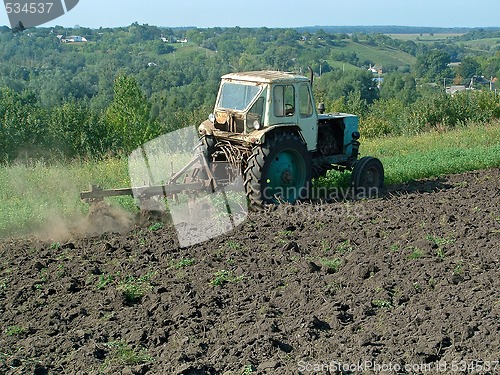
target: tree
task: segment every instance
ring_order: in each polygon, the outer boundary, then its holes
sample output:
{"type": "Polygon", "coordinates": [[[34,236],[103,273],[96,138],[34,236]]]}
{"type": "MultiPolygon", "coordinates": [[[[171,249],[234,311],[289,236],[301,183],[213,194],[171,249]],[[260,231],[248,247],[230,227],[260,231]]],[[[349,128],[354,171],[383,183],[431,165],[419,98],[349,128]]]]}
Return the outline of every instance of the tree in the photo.
{"type": "Polygon", "coordinates": [[[378,91],[375,86],[371,72],[360,70],[349,71],[343,72],[339,70],[335,70],[324,74],[319,79],[315,80],[315,89],[317,93],[317,97],[321,100],[325,101],[328,107],[328,103],[340,98],[344,98],[349,101],[349,97],[352,96],[368,104],[372,103],[376,99],[378,98],[378,91]]]}
{"type": "Polygon", "coordinates": [[[481,75],[481,66],[478,61],[474,58],[470,57],[465,57],[457,68],[457,75],[463,78],[464,79],[469,79],[474,76],[477,75],[481,75]]]}
{"type": "Polygon", "coordinates": [[[129,153],[142,144],[158,135],[150,118],[150,112],[151,106],[142,91],[141,91],[135,78],[124,75],[121,75],[116,78],[114,86],[114,100],[107,109],[105,114],[105,118],[115,142],[116,151],[122,151],[129,153]]]}
{"type": "Polygon", "coordinates": [[[419,96],[417,91],[415,79],[412,75],[408,74],[397,73],[385,74],[383,83],[380,90],[380,98],[387,100],[396,98],[400,100],[403,104],[410,104],[416,101],[419,96]]]}
{"type": "Polygon", "coordinates": [[[159,55],[167,54],[172,52],[175,50],[174,47],[168,44],[161,41],[162,40],[158,40],[153,42],[154,48],[154,52],[158,54],[159,55]]]}
{"type": "Polygon", "coordinates": [[[426,78],[430,81],[440,81],[445,78],[453,76],[451,69],[447,66],[450,62],[450,56],[448,53],[438,50],[433,50],[427,53],[418,55],[417,58],[416,69],[417,75],[421,77],[426,78]]]}

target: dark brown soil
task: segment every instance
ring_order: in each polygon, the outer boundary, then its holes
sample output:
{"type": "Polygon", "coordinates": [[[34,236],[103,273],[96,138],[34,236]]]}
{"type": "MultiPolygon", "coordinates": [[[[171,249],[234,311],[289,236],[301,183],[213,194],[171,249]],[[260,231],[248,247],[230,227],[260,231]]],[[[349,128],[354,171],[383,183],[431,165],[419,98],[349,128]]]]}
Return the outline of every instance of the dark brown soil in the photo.
{"type": "Polygon", "coordinates": [[[0,246],[0,374],[230,374],[369,373],[403,374],[500,373],[500,329],[500,170],[491,169],[390,187],[385,198],[325,204],[285,205],[267,213],[252,213],[243,225],[229,234],[183,250],[178,246],[174,230],[167,225],[138,228],[126,234],[107,234],[97,237],[74,239],[60,244],[30,239],[3,241],[0,246]]]}

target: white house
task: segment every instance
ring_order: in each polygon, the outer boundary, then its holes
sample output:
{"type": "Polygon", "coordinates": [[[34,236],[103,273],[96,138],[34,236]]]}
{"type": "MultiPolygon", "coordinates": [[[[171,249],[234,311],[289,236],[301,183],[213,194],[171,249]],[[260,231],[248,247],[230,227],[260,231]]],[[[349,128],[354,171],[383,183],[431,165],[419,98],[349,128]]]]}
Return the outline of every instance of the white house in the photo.
{"type": "Polygon", "coordinates": [[[75,36],[63,37],[62,35],[58,35],[58,37],[62,43],[84,43],[89,41],[84,37],[80,36],[75,36]]]}

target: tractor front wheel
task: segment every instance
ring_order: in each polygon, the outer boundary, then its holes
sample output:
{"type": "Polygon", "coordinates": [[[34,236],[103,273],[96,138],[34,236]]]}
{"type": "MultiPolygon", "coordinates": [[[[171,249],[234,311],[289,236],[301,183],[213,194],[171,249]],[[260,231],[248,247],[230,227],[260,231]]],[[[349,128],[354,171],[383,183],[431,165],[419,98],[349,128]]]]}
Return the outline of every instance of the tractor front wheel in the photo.
{"type": "Polygon", "coordinates": [[[355,163],[351,178],[351,186],[353,189],[355,194],[365,194],[367,197],[378,193],[374,190],[379,189],[383,187],[384,181],[384,169],[380,160],[374,157],[367,156],[362,158],[355,163]]]}
{"type": "Polygon", "coordinates": [[[265,141],[262,145],[255,147],[248,161],[248,166],[245,171],[245,188],[251,206],[255,208],[263,208],[266,203],[276,203],[285,202],[294,203],[298,200],[307,197],[312,171],[311,158],[303,141],[296,135],[292,133],[275,133],[267,136],[265,141]]]}

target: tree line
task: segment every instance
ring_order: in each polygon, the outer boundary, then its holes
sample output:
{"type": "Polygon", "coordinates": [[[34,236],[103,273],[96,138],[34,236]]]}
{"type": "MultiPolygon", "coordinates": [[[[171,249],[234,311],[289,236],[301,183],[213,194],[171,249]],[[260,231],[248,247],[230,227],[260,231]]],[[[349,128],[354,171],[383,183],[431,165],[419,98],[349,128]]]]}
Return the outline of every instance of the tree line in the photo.
{"type": "MultiPolygon", "coordinates": [[[[305,72],[310,65],[318,77],[314,89],[318,101],[323,101],[331,110],[345,110],[360,115],[367,134],[377,135],[423,129],[434,122],[429,118],[410,113],[410,109],[448,106],[455,108],[461,107],[443,94],[442,81],[462,83],[472,76],[500,76],[500,48],[478,51],[459,41],[470,40],[467,34],[445,42],[423,43],[416,41],[395,39],[380,33],[333,33],[320,29],[309,30],[258,28],[213,28],[207,29],[187,28],[171,29],[134,23],[128,27],[108,29],[33,28],[14,34],[8,27],[0,29],[0,160],[9,161],[19,158],[52,155],[68,158],[100,158],[109,154],[128,153],[142,143],[163,133],[202,121],[213,108],[220,76],[228,72],[266,69],[305,72]],[[384,66],[384,82],[379,89],[367,67],[377,64],[377,58],[358,54],[359,46],[390,53],[394,51],[407,57],[414,63],[384,66]],[[377,123],[376,118],[391,119],[388,114],[399,111],[423,122],[407,121],[395,127],[377,123]],[[57,36],[80,35],[89,39],[88,43],[63,44],[57,36]],[[450,69],[449,62],[460,61],[460,67],[450,69]],[[175,43],[186,38],[188,43],[175,43]]],[[[477,108],[499,105],[496,95],[477,95],[477,108]]],[[[486,39],[498,31],[472,30],[471,34],[480,39],[486,39]]],[[[499,115],[493,107],[482,121],[499,115]]],[[[460,114],[470,110],[457,110],[456,121],[447,121],[450,126],[460,120],[460,114]]]]}

